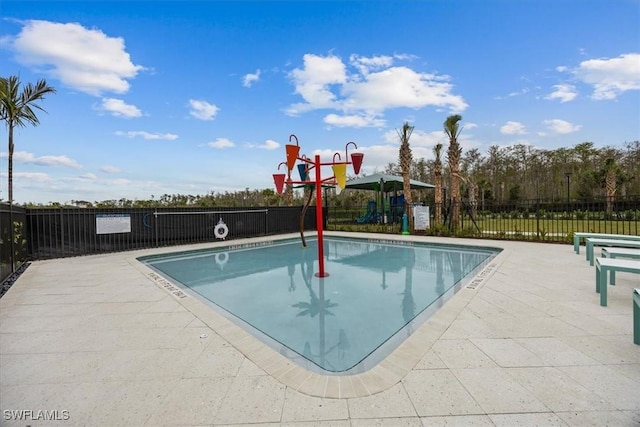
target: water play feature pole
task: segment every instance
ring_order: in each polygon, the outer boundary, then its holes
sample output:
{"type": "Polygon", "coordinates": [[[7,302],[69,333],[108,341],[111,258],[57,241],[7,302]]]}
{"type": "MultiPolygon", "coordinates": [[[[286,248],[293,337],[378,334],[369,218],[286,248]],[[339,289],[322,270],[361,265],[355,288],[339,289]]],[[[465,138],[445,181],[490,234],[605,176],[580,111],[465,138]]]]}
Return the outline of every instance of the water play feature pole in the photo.
{"type": "Polygon", "coordinates": [[[325,271],[324,264],[324,254],[323,231],[322,189],[322,185],[339,186],[342,190],[346,184],[346,165],[352,164],[355,174],[359,174],[363,159],[363,153],[352,153],[350,158],[348,155],[348,146],[352,144],[357,149],[355,142],[348,142],[345,146],[345,161],[342,160],[339,153],[335,153],[331,162],[322,163],[319,155],[315,155],[313,161],[309,159],[304,155],[300,156],[300,149],[298,139],[293,133],[289,138],[290,143],[295,139],[295,145],[289,144],[285,145],[286,153],[286,165],[288,170],[287,174],[281,173],[272,174],[278,194],[282,194],[285,182],[289,185],[296,184],[301,185],[308,185],[313,182],[307,180],[295,181],[291,179],[291,171],[294,167],[297,160],[306,165],[307,179],[310,171],[315,169],[315,176],[314,181],[316,193],[316,221],[318,245],[318,260],[319,272],[314,276],[324,278],[330,274],[325,271]],[[333,171],[333,175],[323,179],[321,172],[322,166],[331,166],[333,171]],[[338,161],[335,160],[337,155],[338,161]]]}

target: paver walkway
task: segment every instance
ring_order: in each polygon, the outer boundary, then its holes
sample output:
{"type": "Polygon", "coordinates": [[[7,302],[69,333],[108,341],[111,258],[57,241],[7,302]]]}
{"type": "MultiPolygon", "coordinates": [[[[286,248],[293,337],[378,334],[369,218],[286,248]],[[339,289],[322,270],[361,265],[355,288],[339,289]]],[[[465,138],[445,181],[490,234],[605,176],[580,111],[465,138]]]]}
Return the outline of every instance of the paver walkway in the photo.
{"type": "MultiPolygon", "coordinates": [[[[595,273],[582,256],[575,255],[571,245],[421,237],[421,241],[503,247],[504,251],[495,259],[491,270],[474,289],[464,288],[410,338],[416,363],[399,368],[394,375],[379,379],[381,391],[365,397],[327,398],[302,393],[295,380],[280,382],[267,361],[254,363],[246,357],[247,345],[235,345],[225,338],[234,327],[219,316],[208,315],[208,308],[193,297],[177,298],[135,261],[135,257],[159,251],[151,250],[33,262],[0,302],[0,424],[9,426],[72,425],[94,426],[179,425],[324,426],[550,425],[555,426],[631,426],[640,424],[640,347],[632,343],[632,288],[640,286],[637,275],[619,273],[616,286],[609,289],[608,307],[601,307],[595,289],[595,273]],[[57,415],[60,421],[14,420],[20,410],[32,411],[29,417],[57,415]]],[[[342,377],[336,384],[360,395],[366,395],[369,383],[342,377]]],[[[317,395],[333,395],[331,380],[315,375],[317,395]]],[[[161,251],[185,249],[173,247],[161,251]]]]}

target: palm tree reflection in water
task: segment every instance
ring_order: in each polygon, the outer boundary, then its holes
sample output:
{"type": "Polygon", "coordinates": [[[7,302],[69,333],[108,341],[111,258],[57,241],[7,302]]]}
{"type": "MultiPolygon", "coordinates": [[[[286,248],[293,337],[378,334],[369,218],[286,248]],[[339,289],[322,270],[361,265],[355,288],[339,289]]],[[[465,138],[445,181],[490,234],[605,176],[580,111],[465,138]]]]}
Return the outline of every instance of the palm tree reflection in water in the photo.
{"type": "Polygon", "coordinates": [[[408,323],[412,321],[416,314],[416,305],[413,296],[412,291],[413,269],[415,265],[415,248],[407,248],[405,251],[406,256],[405,265],[405,285],[402,302],[402,313],[405,324],[409,324],[407,331],[407,336],[411,335],[413,331],[412,325],[408,323]]]}
{"type": "Polygon", "coordinates": [[[314,290],[312,285],[313,273],[313,258],[309,250],[304,250],[304,259],[301,263],[301,271],[304,283],[308,290],[309,294],[309,302],[301,301],[291,306],[301,310],[297,315],[298,317],[307,316],[314,318],[317,314],[319,322],[319,344],[318,353],[313,353],[310,342],[306,340],[303,352],[303,356],[309,360],[316,362],[321,368],[337,370],[338,369],[325,359],[332,352],[337,349],[339,359],[343,359],[346,352],[350,346],[344,329],[339,329],[338,339],[337,343],[327,348],[325,333],[325,316],[335,316],[329,309],[339,305],[336,303],[332,303],[329,299],[325,299],[325,278],[318,278],[318,295],[314,290]]]}

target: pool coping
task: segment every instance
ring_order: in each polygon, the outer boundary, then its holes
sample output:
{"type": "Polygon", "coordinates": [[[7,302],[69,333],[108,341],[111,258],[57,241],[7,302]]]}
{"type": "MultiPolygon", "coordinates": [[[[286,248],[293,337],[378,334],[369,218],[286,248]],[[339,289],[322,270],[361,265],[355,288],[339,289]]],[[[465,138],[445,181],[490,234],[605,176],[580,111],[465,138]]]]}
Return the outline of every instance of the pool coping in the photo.
{"type": "MultiPolygon", "coordinates": [[[[325,232],[326,237],[345,237],[402,242],[449,244],[461,246],[493,248],[502,250],[491,261],[470,278],[468,283],[446,301],[436,312],[378,364],[365,372],[347,375],[324,375],[310,371],[290,360],[198,299],[185,293],[177,286],[161,276],[151,268],[137,259],[144,256],[176,252],[176,247],[155,248],[138,251],[127,260],[131,265],[157,285],[173,296],[176,301],[229,343],[257,366],[286,386],[306,395],[327,398],[352,398],[369,396],[389,389],[402,380],[419,362],[448,328],[508,256],[509,249],[497,241],[488,246],[484,240],[482,245],[461,244],[459,239],[410,235],[383,235],[368,233],[325,232]]],[[[289,239],[299,234],[282,235],[182,246],[179,251],[234,246],[249,247],[289,239]]],[[[315,237],[317,233],[308,233],[309,237],[315,237]]]]}

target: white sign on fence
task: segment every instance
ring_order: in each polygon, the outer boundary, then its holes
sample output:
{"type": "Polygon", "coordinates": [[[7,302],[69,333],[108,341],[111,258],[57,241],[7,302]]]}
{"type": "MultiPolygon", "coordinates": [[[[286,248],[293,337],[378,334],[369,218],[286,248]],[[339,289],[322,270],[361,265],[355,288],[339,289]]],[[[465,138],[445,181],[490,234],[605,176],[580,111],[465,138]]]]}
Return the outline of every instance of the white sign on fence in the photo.
{"type": "Polygon", "coordinates": [[[414,222],[414,230],[427,230],[430,226],[430,219],[429,206],[413,206],[414,222]]]}
{"type": "Polygon", "coordinates": [[[131,233],[131,216],[128,214],[96,214],[96,234],[104,234],[127,233],[131,233]]]}

